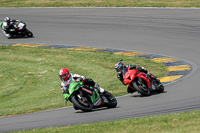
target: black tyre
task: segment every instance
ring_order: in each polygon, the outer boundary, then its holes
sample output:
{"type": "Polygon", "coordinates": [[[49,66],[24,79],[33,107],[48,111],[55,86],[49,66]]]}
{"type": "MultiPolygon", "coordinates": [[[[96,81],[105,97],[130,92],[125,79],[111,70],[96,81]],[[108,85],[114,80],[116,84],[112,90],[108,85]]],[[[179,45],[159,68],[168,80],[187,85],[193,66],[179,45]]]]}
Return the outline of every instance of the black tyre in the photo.
{"type": "Polygon", "coordinates": [[[73,104],[73,108],[76,110],[78,110],[80,109],[73,104]]]}
{"type": "Polygon", "coordinates": [[[33,37],[33,33],[27,29],[26,32],[27,36],[29,37],[33,37]]]}
{"type": "Polygon", "coordinates": [[[115,97],[111,94],[108,96],[106,96],[106,97],[108,101],[107,107],[110,108],[115,108],[117,105],[117,101],[115,97]]]}
{"type": "Polygon", "coordinates": [[[164,91],[164,87],[161,83],[159,86],[159,89],[156,91],[159,93],[163,93],[164,91]]]}
{"type": "Polygon", "coordinates": [[[74,105],[72,106],[76,107],[76,110],[78,108],[83,111],[86,112],[92,111],[92,107],[93,107],[91,102],[86,99],[88,98],[84,97],[83,98],[83,99],[78,98],[78,97],[79,96],[76,95],[72,96],[71,100],[74,105]]]}
{"type": "Polygon", "coordinates": [[[141,95],[145,96],[149,96],[150,94],[150,90],[145,83],[146,82],[141,79],[139,79],[140,81],[140,83],[136,81],[137,82],[133,82],[133,86],[141,95]]]}

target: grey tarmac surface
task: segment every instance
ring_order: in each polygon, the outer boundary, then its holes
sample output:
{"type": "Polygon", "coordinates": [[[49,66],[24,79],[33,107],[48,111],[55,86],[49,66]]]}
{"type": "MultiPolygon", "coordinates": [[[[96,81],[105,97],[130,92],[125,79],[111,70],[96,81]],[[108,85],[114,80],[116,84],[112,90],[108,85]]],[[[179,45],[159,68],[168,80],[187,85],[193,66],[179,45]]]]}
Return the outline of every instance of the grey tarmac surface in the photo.
{"type": "Polygon", "coordinates": [[[4,17],[9,16],[13,19],[19,19],[24,21],[27,23],[27,27],[34,33],[35,38],[28,38],[6,39],[2,32],[0,32],[0,44],[20,43],[41,44],[47,44],[56,45],[94,47],[137,51],[169,56],[182,59],[191,63],[193,67],[192,73],[175,83],[166,85],[165,88],[166,92],[161,94],[155,95],[148,97],[141,97],[136,94],[128,95],[117,98],[118,102],[118,107],[114,109],[98,109],[92,112],[87,113],[83,113],[80,111],[76,111],[71,107],[15,116],[0,118],[0,132],[5,132],[18,130],[58,126],[70,125],[121,119],[170,113],[196,110],[200,110],[200,88],[198,83],[200,78],[200,73],[199,69],[200,61],[200,44],[200,9],[191,9],[161,8],[0,8],[0,17],[3,21],[4,17]]]}

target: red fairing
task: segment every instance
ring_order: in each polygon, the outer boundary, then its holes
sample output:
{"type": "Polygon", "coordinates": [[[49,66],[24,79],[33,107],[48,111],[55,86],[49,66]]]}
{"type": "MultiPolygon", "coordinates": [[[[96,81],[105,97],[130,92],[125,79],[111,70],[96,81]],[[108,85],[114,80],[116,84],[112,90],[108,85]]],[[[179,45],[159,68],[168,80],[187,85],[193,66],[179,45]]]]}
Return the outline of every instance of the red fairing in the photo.
{"type": "Polygon", "coordinates": [[[130,71],[130,67],[129,66],[128,71],[124,76],[124,82],[125,84],[129,84],[129,85],[132,89],[133,87],[131,83],[136,77],[140,77],[142,79],[147,82],[148,86],[148,88],[151,88],[151,84],[152,84],[149,79],[148,77],[147,79],[147,75],[145,73],[141,72],[140,71],[135,69],[131,70],[130,71]]]}
{"type": "Polygon", "coordinates": [[[146,74],[142,72],[141,72],[136,76],[139,77],[147,82],[148,88],[151,88],[151,86],[149,78],[147,78],[146,74]]]}
{"type": "Polygon", "coordinates": [[[135,77],[137,77],[135,76],[141,72],[138,70],[133,69],[133,71],[132,69],[131,71],[129,66],[128,71],[124,76],[124,83],[126,84],[130,84],[135,77]]]}
{"type": "Polygon", "coordinates": [[[128,69],[128,72],[126,72],[123,78],[124,79],[123,83],[124,81],[124,84],[128,84],[131,89],[136,91],[136,88],[134,88],[134,83],[137,82],[140,84],[141,84],[141,81],[143,85],[144,83],[146,87],[151,88],[152,88],[153,82],[154,81],[150,79],[149,75],[148,75],[145,73],[135,69],[130,70],[130,66],[128,69]]]}

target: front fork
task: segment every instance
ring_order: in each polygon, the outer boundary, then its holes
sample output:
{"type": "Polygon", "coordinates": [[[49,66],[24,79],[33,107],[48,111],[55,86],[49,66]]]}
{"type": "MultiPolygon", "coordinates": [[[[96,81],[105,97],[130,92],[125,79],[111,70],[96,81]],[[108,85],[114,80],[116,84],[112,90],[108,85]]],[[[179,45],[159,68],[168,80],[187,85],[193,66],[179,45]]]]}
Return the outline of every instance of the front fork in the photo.
{"type": "Polygon", "coordinates": [[[78,97],[80,101],[87,102],[88,101],[84,96],[83,98],[83,94],[80,92],[81,93],[76,96],[78,97]]]}
{"type": "MultiPolygon", "coordinates": [[[[154,89],[152,89],[153,85],[152,87],[153,84],[153,81],[150,81],[151,87],[150,89],[147,84],[148,83],[145,84],[143,80],[144,79],[138,78],[137,82],[138,82],[139,85],[141,85],[141,89],[142,89],[147,92],[149,92],[154,89]]],[[[154,88],[155,88],[155,87],[154,86],[154,88]]]]}

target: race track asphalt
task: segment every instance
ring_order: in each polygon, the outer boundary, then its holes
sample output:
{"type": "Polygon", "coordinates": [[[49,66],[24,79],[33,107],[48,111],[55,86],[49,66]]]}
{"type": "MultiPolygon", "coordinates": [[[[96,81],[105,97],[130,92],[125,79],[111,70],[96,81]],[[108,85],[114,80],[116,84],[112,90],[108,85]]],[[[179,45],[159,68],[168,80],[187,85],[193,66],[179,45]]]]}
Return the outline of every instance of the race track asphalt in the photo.
{"type": "MultiPolygon", "coordinates": [[[[52,45],[56,47],[63,46],[85,47],[100,48],[115,49],[127,51],[135,51],[168,57],[180,60],[190,66],[189,73],[187,67],[183,67],[186,71],[185,75],[176,82],[171,82],[165,85],[166,92],[164,93],[147,97],[141,97],[136,94],[128,95],[117,98],[118,102],[118,107],[114,109],[98,109],[92,112],[87,113],[83,113],[80,111],[76,111],[71,107],[57,109],[22,115],[0,118],[0,132],[16,131],[17,130],[59,126],[105,121],[154,115],[195,110],[200,110],[200,88],[198,84],[200,77],[199,64],[200,66],[200,44],[200,9],[192,8],[119,8],[0,8],[0,16],[2,20],[7,16],[25,21],[27,23],[27,27],[33,32],[35,38],[6,39],[2,32],[0,34],[0,45],[21,44],[43,44],[52,45]]],[[[169,70],[176,70],[175,74],[182,75],[179,68],[169,68],[169,70]]]]}

